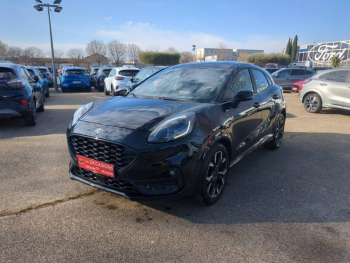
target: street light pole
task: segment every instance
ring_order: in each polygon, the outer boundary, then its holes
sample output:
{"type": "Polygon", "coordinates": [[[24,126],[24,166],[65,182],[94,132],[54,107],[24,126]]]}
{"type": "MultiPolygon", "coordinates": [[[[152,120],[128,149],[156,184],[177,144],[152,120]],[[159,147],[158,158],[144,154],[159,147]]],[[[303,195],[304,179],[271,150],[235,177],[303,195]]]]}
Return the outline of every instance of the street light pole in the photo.
{"type": "Polygon", "coordinates": [[[43,8],[47,6],[48,12],[49,25],[50,35],[51,49],[52,59],[52,63],[54,83],[55,92],[58,92],[57,77],[56,65],[55,61],[53,44],[52,33],[51,24],[50,11],[50,7],[56,8],[53,10],[58,13],[63,9],[59,4],[61,3],[61,0],[55,0],[53,5],[47,4],[42,4],[42,0],[35,0],[38,4],[33,7],[38,11],[43,11],[43,8]]]}

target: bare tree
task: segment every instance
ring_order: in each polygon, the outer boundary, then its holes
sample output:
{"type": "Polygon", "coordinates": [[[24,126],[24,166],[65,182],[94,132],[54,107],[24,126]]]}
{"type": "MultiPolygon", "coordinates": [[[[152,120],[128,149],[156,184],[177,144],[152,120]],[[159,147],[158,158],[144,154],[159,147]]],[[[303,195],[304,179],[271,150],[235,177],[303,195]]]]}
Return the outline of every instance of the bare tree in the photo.
{"type": "Polygon", "coordinates": [[[223,43],[219,43],[219,45],[217,49],[216,56],[217,54],[217,60],[222,61],[220,60],[224,61],[227,60],[229,56],[227,48],[225,44],[223,43]]]}
{"type": "Polygon", "coordinates": [[[159,46],[155,45],[149,47],[148,46],[147,51],[159,52],[160,50],[159,46]]]}
{"type": "Polygon", "coordinates": [[[7,53],[7,45],[4,43],[0,41],[0,59],[4,59],[6,57],[7,53]]]}
{"type": "Polygon", "coordinates": [[[81,59],[85,58],[84,57],[84,50],[79,48],[72,48],[68,50],[67,55],[70,58],[74,60],[74,64],[78,66],[79,66],[81,59]]]}
{"type": "Polygon", "coordinates": [[[135,64],[138,60],[138,54],[141,50],[141,49],[138,45],[134,44],[127,44],[127,47],[128,59],[134,62],[135,64]]]}
{"type": "Polygon", "coordinates": [[[87,44],[86,48],[85,52],[86,50],[87,55],[91,56],[92,60],[98,63],[99,67],[101,64],[101,63],[105,58],[107,52],[107,48],[106,44],[102,41],[97,40],[93,40],[87,44]]]}
{"type": "Polygon", "coordinates": [[[127,53],[127,45],[116,40],[113,40],[107,44],[108,51],[108,55],[110,59],[110,60],[118,66],[119,66],[119,63],[125,60],[127,53]]]}
{"type": "Polygon", "coordinates": [[[19,61],[19,57],[22,55],[23,51],[22,49],[18,47],[10,46],[9,48],[8,46],[7,52],[7,56],[10,60],[10,61],[14,62],[18,62],[19,61]]]}
{"type": "Polygon", "coordinates": [[[180,55],[180,63],[184,63],[193,62],[194,58],[193,54],[191,53],[193,52],[181,52],[180,55]]]}
{"type": "Polygon", "coordinates": [[[39,59],[43,57],[45,53],[41,48],[37,47],[32,46],[34,47],[30,47],[26,48],[23,52],[23,55],[29,59],[33,64],[38,65],[39,59]]]}
{"type": "Polygon", "coordinates": [[[247,60],[248,54],[246,53],[240,53],[240,54],[237,59],[238,62],[247,62],[247,60]]]}
{"type": "Polygon", "coordinates": [[[64,51],[63,51],[60,49],[54,49],[54,54],[56,59],[60,59],[63,58],[64,54],[65,54],[64,51]]]}
{"type": "Polygon", "coordinates": [[[165,52],[174,53],[178,53],[177,49],[175,47],[171,46],[170,45],[166,51],[165,49],[165,52]]]}

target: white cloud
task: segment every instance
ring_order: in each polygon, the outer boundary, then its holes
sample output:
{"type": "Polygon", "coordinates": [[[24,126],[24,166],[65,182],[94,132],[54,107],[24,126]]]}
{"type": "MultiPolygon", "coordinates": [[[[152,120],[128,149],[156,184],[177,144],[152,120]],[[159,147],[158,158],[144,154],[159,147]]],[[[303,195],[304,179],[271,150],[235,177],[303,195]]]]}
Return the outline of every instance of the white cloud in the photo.
{"type": "Polygon", "coordinates": [[[285,44],[286,40],[284,39],[277,39],[272,37],[266,36],[253,35],[246,42],[240,42],[220,36],[203,32],[165,30],[154,24],[129,21],[119,26],[117,30],[101,30],[97,32],[97,36],[106,40],[116,39],[122,42],[134,43],[139,45],[142,49],[146,49],[152,46],[158,46],[161,50],[166,49],[170,46],[173,46],[179,50],[191,50],[192,45],[195,44],[197,48],[208,47],[216,48],[220,43],[224,43],[228,48],[253,49],[263,49],[266,53],[275,52],[281,52],[285,44]]]}
{"type": "Polygon", "coordinates": [[[113,19],[113,18],[114,17],[111,16],[103,18],[104,20],[109,21],[113,19]]]}

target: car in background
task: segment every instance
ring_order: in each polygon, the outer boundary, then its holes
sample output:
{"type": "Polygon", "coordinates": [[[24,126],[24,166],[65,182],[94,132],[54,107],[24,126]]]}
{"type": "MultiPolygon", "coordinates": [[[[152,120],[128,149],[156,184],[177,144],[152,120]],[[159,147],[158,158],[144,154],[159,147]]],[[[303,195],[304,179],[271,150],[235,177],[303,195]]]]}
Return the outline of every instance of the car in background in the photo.
{"type": "Polygon", "coordinates": [[[148,66],[150,67],[145,67],[141,69],[138,73],[127,82],[125,87],[129,89],[130,91],[141,82],[154,74],[168,67],[164,66],[148,66]]]}
{"type": "Polygon", "coordinates": [[[53,81],[53,77],[51,73],[47,67],[45,67],[39,66],[38,68],[42,75],[43,74],[45,76],[48,82],[48,86],[51,87],[53,87],[54,83],[53,81]]]}
{"type": "Polygon", "coordinates": [[[45,110],[44,105],[44,95],[43,91],[38,83],[39,80],[37,76],[31,77],[31,76],[24,66],[16,64],[0,64],[0,118],[20,117],[24,118],[25,125],[30,126],[36,125],[36,112],[42,112],[45,110]]]}
{"type": "Polygon", "coordinates": [[[304,105],[305,110],[311,113],[316,113],[321,111],[323,107],[343,109],[346,110],[350,110],[350,68],[336,68],[338,69],[324,70],[319,72],[311,78],[305,82],[304,86],[300,93],[300,100],[304,105]]]}
{"type": "Polygon", "coordinates": [[[280,69],[276,68],[264,68],[265,70],[271,74],[276,71],[280,69]]]}
{"type": "Polygon", "coordinates": [[[90,73],[91,85],[92,86],[96,88],[97,88],[96,83],[96,75],[99,69],[99,67],[94,67],[91,71],[90,69],[90,73]]]}
{"type": "Polygon", "coordinates": [[[88,92],[91,92],[91,82],[90,77],[83,68],[77,67],[64,67],[63,71],[60,77],[61,88],[62,92],[66,92],[68,90],[84,90],[88,92]]]}
{"type": "Polygon", "coordinates": [[[53,68],[50,66],[47,67],[49,71],[53,76],[53,68]]]}
{"type": "Polygon", "coordinates": [[[331,67],[316,67],[311,69],[315,71],[315,72],[323,70],[328,70],[333,68],[331,67]]]}
{"type": "Polygon", "coordinates": [[[110,95],[114,96],[116,91],[118,90],[119,91],[125,89],[126,85],[131,79],[131,78],[135,77],[140,70],[139,68],[127,66],[125,66],[121,67],[113,68],[105,79],[104,91],[105,95],[110,95]]]}
{"type": "MultiPolygon", "coordinates": [[[[229,168],[263,144],[270,150],[277,150],[281,146],[285,128],[286,106],[282,88],[274,84],[270,75],[260,67],[245,63],[227,62],[195,62],[169,67],[146,79],[124,97],[100,100],[84,105],[75,112],[67,131],[67,139],[70,156],[69,173],[70,178],[118,195],[130,198],[155,198],[166,197],[177,198],[197,194],[206,204],[211,205],[219,200],[227,183],[229,168]]],[[[131,69],[117,69],[112,70],[126,70],[132,74],[131,69]]]]}
{"type": "Polygon", "coordinates": [[[284,68],[277,71],[271,74],[275,83],[283,88],[283,90],[287,91],[291,91],[293,83],[294,83],[301,80],[307,79],[311,77],[315,74],[315,72],[311,70],[294,67],[295,68],[284,68]]]}
{"type": "Polygon", "coordinates": [[[95,86],[98,90],[99,91],[103,91],[104,89],[105,84],[104,81],[105,79],[109,74],[112,68],[109,66],[104,66],[99,68],[95,76],[95,78],[96,86],[95,86]]]}
{"type": "Polygon", "coordinates": [[[29,66],[27,66],[25,67],[30,74],[33,79],[36,75],[38,78],[38,84],[42,87],[40,88],[44,91],[45,97],[49,97],[50,95],[50,93],[47,78],[41,73],[37,67],[29,66]]]}
{"type": "Polygon", "coordinates": [[[271,68],[278,69],[279,68],[279,64],[277,63],[266,63],[264,67],[266,69],[267,68],[271,68]]]}
{"type": "Polygon", "coordinates": [[[303,79],[305,80],[295,81],[297,82],[293,83],[292,88],[292,92],[297,93],[299,93],[302,89],[305,82],[309,80],[307,79],[303,79]]]}

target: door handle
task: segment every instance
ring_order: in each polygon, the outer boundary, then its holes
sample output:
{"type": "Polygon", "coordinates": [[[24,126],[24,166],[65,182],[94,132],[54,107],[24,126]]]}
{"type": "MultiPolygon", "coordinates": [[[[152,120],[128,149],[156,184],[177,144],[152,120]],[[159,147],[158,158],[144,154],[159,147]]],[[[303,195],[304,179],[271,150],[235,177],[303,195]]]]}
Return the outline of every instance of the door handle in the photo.
{"type": "Polygon", "coordinates": [[[327,86],[327,84],[325,83],[320,83],[321,86],[327,86]]]}
{"type": "Polygon", "coordinates": [[[256,102],[252,105],[256,108],[260,107],[260,103],[258,102],[256,102]]]}
{"type": "Polygon", "coordinates": [[[276,94],[274,94],[273,97],[274,100],[276,100],[280,97],[276,94]]]}

